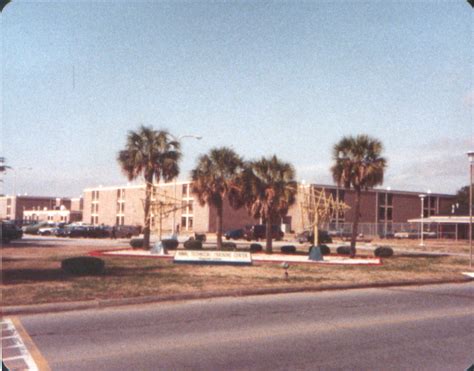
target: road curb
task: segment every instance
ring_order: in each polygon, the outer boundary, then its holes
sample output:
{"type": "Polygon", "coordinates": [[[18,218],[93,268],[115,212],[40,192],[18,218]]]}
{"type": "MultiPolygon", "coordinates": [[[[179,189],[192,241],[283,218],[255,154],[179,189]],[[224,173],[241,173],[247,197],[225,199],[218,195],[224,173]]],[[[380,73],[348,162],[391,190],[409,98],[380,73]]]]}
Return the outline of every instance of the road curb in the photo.
{"type": "Polygon", "coordinates": [[[193,300],[227,297],[234,297],[260,295],[282,294],[302,292],[313,292],[343,290],[394,287],[415,286],[439,284],[447,284],[466,283],[473,280],[468,277],[456,278],[458,279],[442,280],[399,281],[359,284],[331,285],[326,285],[314,287],[302,287],[298,286],[274,288],[252,289],[241,289],[221,291],[209,291],[180,294],[171,294],[159,296],[149,296],[130,298],[95,300],[79,302],[53,303],[33,305],[15,306],[4,306],[1,311],[2,315],[17,315],[64,312],[70,311],[116,307],[131,305],[147,304],[163,302],[193,300]]]}

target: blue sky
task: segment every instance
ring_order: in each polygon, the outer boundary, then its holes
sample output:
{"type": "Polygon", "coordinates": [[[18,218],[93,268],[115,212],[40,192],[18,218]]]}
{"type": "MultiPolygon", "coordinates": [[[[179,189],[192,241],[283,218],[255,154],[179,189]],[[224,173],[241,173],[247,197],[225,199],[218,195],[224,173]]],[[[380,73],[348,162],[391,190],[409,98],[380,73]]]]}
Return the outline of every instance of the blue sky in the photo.
{"type": "Polygon", "coordinates": [[[166,129],[176,136],[195,134],[204,137],[200,141],[190,138],[183,139],[182,180],[187,178],[199,155],[216,146],[228,145],[249,160],[274,154],[294,165],[299,180],[330,184],[331,148],[343,135],[369,134],[383,141],[388,164],[384,186],[394,189],[453,193],[468,182],[467,151],[474,149],[473,115],[474,105],[473,72],[474,12],[466,1],[380,2],[319,1],[255,2],[247,1],[217,2],[61,1],[36,3],[17,0],[8,5],[1,14],[2,55],[2,140],[0,153],[14,169],[3,176],[3,194],[26,193],[32,195],[79,196],[85,187],[126,184],[116,160],[117,153],[124,145],[127,132],[143,124],[166,129]]]}

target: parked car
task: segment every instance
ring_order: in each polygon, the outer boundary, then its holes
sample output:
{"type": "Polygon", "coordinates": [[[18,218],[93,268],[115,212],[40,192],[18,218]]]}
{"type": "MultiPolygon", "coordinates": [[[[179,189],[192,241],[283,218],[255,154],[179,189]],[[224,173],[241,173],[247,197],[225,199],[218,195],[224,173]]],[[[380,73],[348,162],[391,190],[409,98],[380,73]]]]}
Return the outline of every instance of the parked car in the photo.
{"type": "Polygon", "coordinates": [[[224,235],[227,240],[234,239],[242,239],[244,236],[244,230],[242,229],[236,229],[232,230],[226,231],[224,235]]]}
{"type": "Polygon", "coordinates": [[[335,237],[344,238],[351,237],[352,235],[352,233],[348,231],[340,230],[330,230],[329,229],[328,234],[330,237],[335,237]]]}
{"type": "MultiPolygon", "coordinates": [[[[247,241],[263,239],[267,238],[266,237],[266,225],[260,224],[255,225],[247,226],[244,232],[244,236],[247,241]]],[[[271,233],[272,239],[281,240],[285,234],[281,230],[279,225],[271,225],[271,233]]]]}
{"type": "Polygon", "coordinates": [[[390,239],[395,238],[395,234],[392,232],[384,232],[379,234],[379,238],[390,239]]]}
{"type": "Polygon", "coordinates": [[[409,231],[404,231],[396,232],[394,235],[395,238],[400,239],[414,239],[419,237],[420,236],[419,231],[415,230],[407,230],[409,231]]]}
{"type": "Polygon", "coordinates": [[[46,226],[38,229],[38,234],[43,236],[54,235],[56,230],[59,228],[64,227],[65,223],[51,223],[46,226]]]}
{"type": "Polygon", "coordinates": [[[49,222],[44,221],[46,222],[41,222],[24,226],[23,227],[22,229],[24,234],[31,234],[35,235],[39,233],[39,229],[41,228],[45,228],[49,226],[49,222]]]}
{"type": "Polygon", "coordinates": [[[66,226],[64,234],[65,236],[73,238],[99,238],[108,237],[109,235],[108,231],[104,227],[82,224],[79,225],[75,224],[70,225],[66,226]]]}
{"type": "MultiPolygon", "coordinates": [[[[297,241],[301,244],[307,242],[314,244],[314,232],[312,231],[307,230],[300,233],[296,236],[297,241]]],[[[323,230],[318,230],[318,240],[320,244],[325,243],[332,243],[332,239],[328,232],[323,230]]]]}
{"type": "Polygon", "coordinates": [[[14,223],[3,221],[1,223],[1,239],[2,243],[8,243],[13,240],[20,239],[22,238],[23,233],[22,229],[17,226],[14,223]]]}
{"type": "Polygon", "coordinates": [[[52,234],[56,236],[57,237],[68,237],[68,228],[69,226],[65,224],[66,225],[59,226],[57,227],[52,230],[52,234]]]}
{"type": "Polygon", "coordinates": [[[433,231],[424,231],[423,234],[424,238],[435,238],[437,237],[437,233],[433,231]]]}
{"type": "Polygon", "coordinates": [[[116,234],[115,236],[118,238],[131,238],[134,236],[138,236],[140,233],[140,228],[139,226],[125,225],[118,225],[115,232],[116,234]]]}
{"type": "Polygon", "coordinates": [[[65,228],[65,236],[72,238],[85,237],[86,237],[88,229],[88,227],[87,226],[79,225],[70,225],[65,228]]]}

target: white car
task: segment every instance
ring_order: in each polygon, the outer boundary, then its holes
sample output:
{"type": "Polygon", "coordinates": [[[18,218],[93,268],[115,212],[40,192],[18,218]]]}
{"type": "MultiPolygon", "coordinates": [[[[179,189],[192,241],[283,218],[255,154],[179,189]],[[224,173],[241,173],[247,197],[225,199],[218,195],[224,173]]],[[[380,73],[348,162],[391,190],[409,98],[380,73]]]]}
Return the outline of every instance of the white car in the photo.
{"type": "Polygon", "coordinates": [[[416,230],[411,230],[407,231],[404,231],[396,232],[394,235],[395,238],[400,239],[414,239],[419,237],[419,232],[416,230]]]}
{"type": "Polygon", "coordinates": [[[44,236],[53,235],[57,228],[64,226],[64,223],[51,223],[44,227],[38,229],[38,234],[44,236]]]}

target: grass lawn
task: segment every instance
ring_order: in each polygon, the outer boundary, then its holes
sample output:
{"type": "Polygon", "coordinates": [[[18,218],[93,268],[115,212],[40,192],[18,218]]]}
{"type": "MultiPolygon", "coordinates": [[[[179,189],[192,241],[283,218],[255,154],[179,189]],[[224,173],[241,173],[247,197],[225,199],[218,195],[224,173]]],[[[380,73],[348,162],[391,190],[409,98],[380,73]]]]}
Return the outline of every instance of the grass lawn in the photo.
{"type": "Polygon", "coordinates": [[[2,250],[2,286],[3,306],[117,298],[188,293],[199,291],[228,290],[256,288],[298,287],[322,287],[336,284],[375,283],[395,281],[438,280],[460,278],[460,273],[467,268],[468,260],[456,257],[415,257],[397,256],[384,260],[382,266],[349,266],[291,265],[289,269],[289,279],[285,280],[282,268],[277,264],[267,264],[239,267],[233,266],[178,265],[160,259],[142,258],[103,257],[106,263],[106,272],[98,276],[68,276],[60,270],[61,260],[67,257],[85,255],[92,250],[98,250],[97,246],[39,247],[8,247],[4,246],[2,250]]]}

